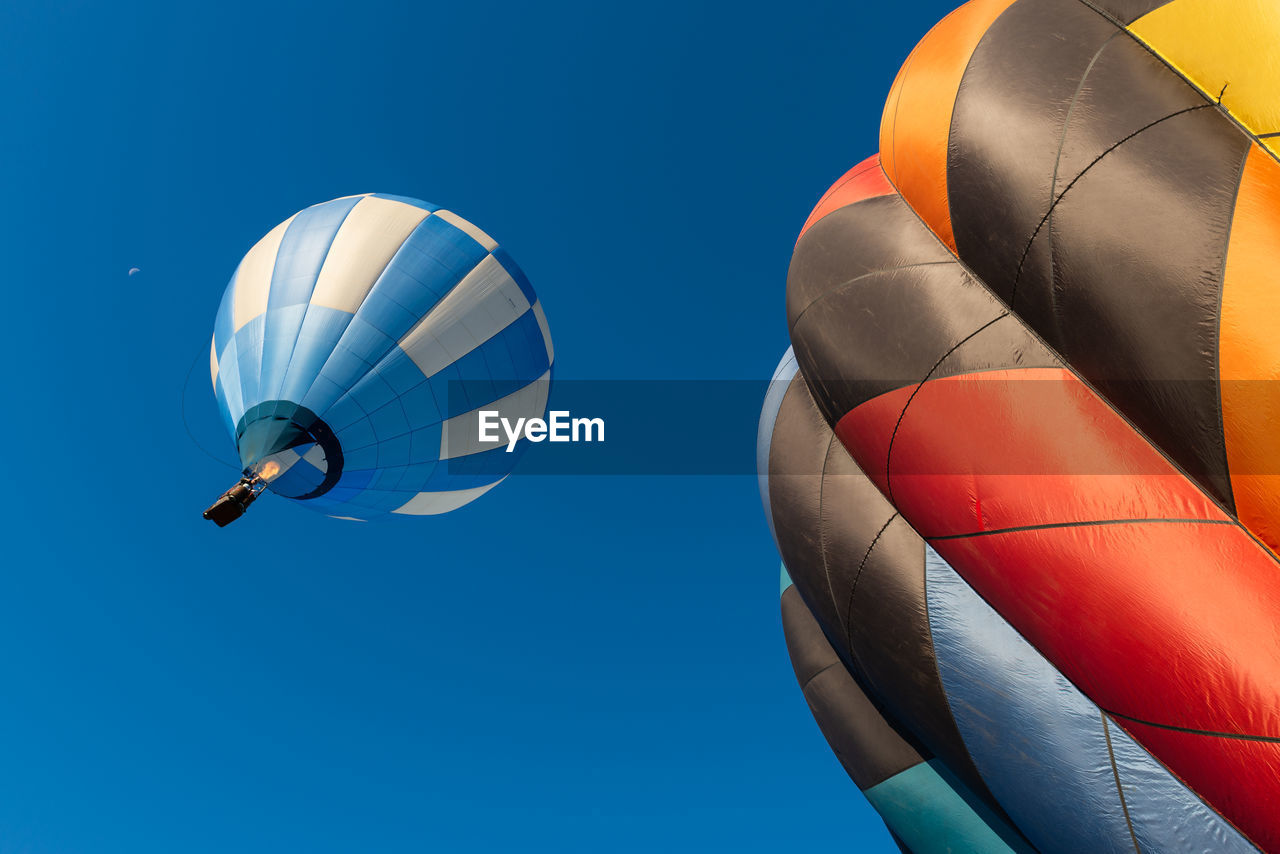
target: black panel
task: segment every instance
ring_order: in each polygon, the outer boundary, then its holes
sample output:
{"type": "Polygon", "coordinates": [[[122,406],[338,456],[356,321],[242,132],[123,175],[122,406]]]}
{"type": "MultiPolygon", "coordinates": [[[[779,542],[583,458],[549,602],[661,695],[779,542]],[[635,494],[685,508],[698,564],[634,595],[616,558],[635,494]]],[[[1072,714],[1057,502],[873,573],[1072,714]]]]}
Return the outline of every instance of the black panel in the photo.
{"type": "Polygon", "coordinates": [[[860,790],[865,790],[924,761],[924,757],[901,737],[890,722],[880,713],[846,670],[795,589],[790,587],[781,598],[783,627],[794,670],[812,714],[833,752],[860,790]]]}
{"type": "Polygon", "coordinates": [[[996,21],[976,51],[962,83],[953,118],[948,171],[952,220],[960,256],[985,282],[1133,422],[1225,505],[1232,506],[1217,387],[1217,330],[1222,274],[1236,187],[1249,139],[1197,92],[1141,46],[1077,0],[1020,0],[996,21]]]}
{"type": "MultiPolygon", "coordinates": [[[[788,310],[792,342],[799,365],[830,423],[872,397],[943,374],[938,363],[955,347],[1005,313],[1007,309],[973,278],[896,194],[862,201],[828,215],[808,231],[795,250],[788,280],[788,310]],[[837,274],[843,265],[852,275],[837,274]]],[[[1016,324],[1006,324],[995,334],[985,333],[971,363],[953,362],[952,373],[985,368],[1058,365],[1058,360],[1016,324]]]]}
{"type": "MultiPolygon", "coordinates": [[[[1031,236],[1049,208],[1062,129],[1084,76],[1095,56],[1100,59],[1121,42],[1133,43],[1113,25],[1076,0],[1019,0],[994,22],[974,53],[962,79],[953,112],[948,158],[947,183],[953,231],[961,258],[1006,303],[1011,302],[1013,284],[1031,236]]],[[[1146,123],[1142,115],[1130,130],[1146,123]]]]}
{"type": "Polygon", "coordinates": [[[1054,239],[1053,256],[1062,286],[1057,309],[1064,318],[1059,346],[1074,366],[1158,445],[1223,503],[1232,506],[1217,379],[1218,326],[1222,279],[1236,194],[1248,141],[1213,110],[1189,113],[1150,129],[1106,157],[1080,179],[1054,210],[1054,232],[1072,239],[1054,239]],[[1140,176],[1144,182],[1141,193],[1126,189],[1140,176]],[[1158,174],[1152,174],[1151,163],[1162,164],[1158,174]]]}

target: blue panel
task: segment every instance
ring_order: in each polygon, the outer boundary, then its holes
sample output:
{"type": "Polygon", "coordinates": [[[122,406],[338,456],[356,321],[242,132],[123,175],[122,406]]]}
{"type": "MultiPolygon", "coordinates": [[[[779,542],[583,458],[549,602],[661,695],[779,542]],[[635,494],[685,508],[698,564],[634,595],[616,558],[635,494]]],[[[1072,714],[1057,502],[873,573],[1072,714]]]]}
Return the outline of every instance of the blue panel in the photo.
{"type": "Polygon", "coordinates": [[[768,488],[768,466],[771,443],[778,413],[787,389],[799,369],[792,348],[788,347],[777,367],[767,389],[761,411],[757,437],[757,455],[756,460],[759,488],[767,521],[772,535],[776,536],[768,488]]]}
{"type": "Polygon", "coordinates": [[[376,286],[360,305],[358,311],[360,318],[394,340],[399,341],[420,320],[418,316],[382,292],[376,286]]]}
{"type": "Polygon", "coordinates": [[[343,451],[345,459],[344,468],[350,468],[355,469],[376,467],[376,452],[373,458],[373,463],[367,466],[358,464],[353,461],[359,450],[376,445],[377,439],[371,424],[367,418],[363,418],[341,429],[335,429],[335,434],[343,451]]]}
{"type": "Polygon", "coordinates": [[[334,349],[321,370],[319,377],[328,381],[328,386],[315,381],[304,398],[303,405],[320,414],[326,409],[343,393],[350,389],[371,370],[372,366],[340,342],[334,349]],[[326,399],[326,390],[339,389],[340,393],[326,399]]]}
{"type": "Polygon", "coordinates": [[[434,463],[439,457],[442,430],[441,424],[437,422],[426,427],[416,429],[411,432],[410,462],[414,464],[434,463]]]}
{"type": "Polygon", "coordinates": [[[961,782],[948,772],[944,765],[935,759],[912,767],[866,790],[864,794],[879,813],[888,827],[915,854],[1035,854],[1021,838],[1001,819],[971,794],[961,782]]]}
{"type": "Polygon", "coordinates": [[[513,468],[529,447],[527,440],[519,440],[514,451],[509,454],[504,447],[443,461],[421,491],[451,491],[474,488],[492,483],[504,476],[513,468]]]}
{"type": "Polygon", "coordinates": [[[388,403],[369,413],[369,420],[379,441],[385,441],[396,437],[403,436],[407,438],[411,428],[403,409],[398,400],[393,399],[388,403]]]}
{"type": "Polygon", "coordinates": [[[304,303],[269,309],[265,315],[265,329],[261,373],[260,395],[263,400],[278,399],[283,382],[307,308],[304,303]]]}
{"type": "MultiPolygon", "coordinates": [[[[331,509],[339,508],[361,493],[362,489],[349,489],[340,484],[327,492],[318,501],[323,500],[325,504],[316,506],[325,506],[331,509]]],[[[344,511],[339,511],[344,515],[360,515],[344,511]]],[[[311,506],[313,502],[307,501],[307,505],[311,506]]]]}
{"type": "Polygon", "coordinates": [[[372,516],[393,511],[401,507],[414,497],[414,493],[399,490],[393,491],[379,491],[371,490],[360,495],[358,502],[362,508],[361,516],[372,516]]]}
{"type": "Polygon", "coordinates": [[[409,466],[405,469],[399,485],[400,489],[414,493],[425,491],[427,485],[440,463],[436,462],[414,464],[409,466]]]}
{"type": "Polygon", "coordinates": [[[498,336],[506,346],[511,357],[514,373],[504,375],[521,375],[535,378],[541,376],[549,366],[549,358],[535,315],[529,310],[498,336]]]}
{"type": "Polygon", "coordinates": [[[408,466],[395,466],[378,471],[371,483],[369,488],[373,490],[384,491],[394,491],[398,485],[408,466]]]}
{"type": "Polygon", "coordinates": [[[426,379],[416,364],[401,348],[397,347],[377,365],[376,370],[380,377],[385,381],[399,394],[403,394],[424,383],[426,379]]]}
{"type": "Polygon", "coordinates": [[[451,388],[448,380],[440,383],[446,371],[438,372],[432,379],[432,386],[440,399],[440,388],[444,387],[448,408],[447,417],[451,417],[494,402],[527,386],[545,372],[547,366],[543,365],[542,370],[516,377],[492,377],[485,357],[488,350],[504,346],[501,341],[491,339],[483,345],[457,361],[449,369],[454,375],[450,380],[461,377],[467,378],[460,386],[451,388]]]}
{"type": "MultiPolygon", "coordinates": [[[[466,233],[437,217],[428,217],[420,223],[400,247],[375,284],[369,296],[376,294],[380,300],[389,300],[399,305],[415,320],[422,317],[487,255],[487,251],[466,233]]],[[[405,326],[395,338],[399,339],[410,328],[405,326]]]]}
{"type": "Polygon", "coordinates": [[[285,378],[278,395],[282,399],[300,403],[314,383],[352,317],[349,313],[327,307],[312,305],[308,308],[285,374],[285,378]]]}
{"type": "Polygon", "coordinates": [[[357,313],[351,321],[341,339],[341,345],[346,348],[369,365],[376,365],[396,344],[396,340],[369,323],[363,318],[361,313],[357,313]]]}
{"type": "Polygon", "coordinates": [[[441,407],[437,404],[433,388],[425,381],[409,391],[402,394],[399,399],[409,418],[411,425],[418,427],[430,427],[434,425],[438,432],[438,426],[441,421],[441,407]]]}
{"type": "MultiPolygon", "coordinates": [[[[1134,842],[1117,787],[1101,711],[1013,629],[931,548],[926,547],[927,603],[936,659],[952,713],[971,756],[994,796],[1031,842],[1046,854],[1084,852],[1134,852],[1134,842]]],[[[1131,740],[1129,747],[1145,756],[1146,762],[1127,760],[1122,772],[1133,777],[1137,791],[1146,790],[1152,837],[1160,831],[1153,826],[1172,819],[1175,803],[1188,810],[1182,819],[1208,822],[1205,812],[1187,809],[1199,800],[1131,740]]],[[[1228,849],[1145,846],[1142,850],[1222,850],[1228,849]]],[[[1119,743],[1117,727],[1109,729],[1113,745],[1119,743]]],[[[1137,803],[1126,785],[1127,803],[1137,803]]]]}
{"type": "Polygon", "coordinates": [[[466,379],[461,396],[455,388],[450,398],[464,397],[469,405],[464,409],[452,411],[453,399],[449,401],[451,411],[447,414],[451,417],[479,406],[493,402],[504,396],[508,392],[502,391],[503,383],[495,382],[486,357],[486,350],[502,345],[493,338],[456,361],[454,367],[458,375],[466,379]]]}
{"type": "MultiPolygon", "coordinates": [[[[355,471],[373,471],[377,469],[378,451],[376,442],[366,442],[363,446],[347,449],[344,445],[344,465],[355,471]]],[[[356,437],[353,441],[360,441],[367,437],[356,437]]]]}
{"type": "Polygon", "coordinates": [[[230,407],[227,401],[222,380],[222,373],[220,371],[214,384],[214,390],[216,406],[227,430],[229,435],[234,435],[235,424],[239,417],[239,414],[233,417],[230,411],[230,407]]]}
{"type": "Polygon", "coordinates": [[[375,472],[369,470],[351,469],[345,469],[339,483],[340,487],[351,490],[354,492],[367,488],[373,477],[375,472]]]}
{"type": "Polygon", "coordinates": [[[535,314],[531,310],[524,313],[492,340],[502,339],[513,359],[515,373],[508,375],[498,374],[497,376],[511,376],[524,379],[525,383],[542,375],[550,365],[549,358],[538,322],[535,314]]]}
{"type": "MultiPolygon", "coordinates": [[[[527,383],[530,373],[518,371],[513,356],[511,344],[524,337],[510,334],[512,329],[508,327],[478,349],[483,351],[489,376],[497,378],[512,378],[525,377],[527,383]]],[[[527,354],[521,352],[515,351],[522,357],[521,361],[528,363],[527,354]]],[[[536,378],[541,373],[531,375],[536,378]]]]}
{"type": "Polygon", "coordinates": [[[259,316],[243,326],[235,335],[238,371],[244,409],[248,410],[262,401],[259,390],[263,338],[264,316],[259,316]]]}
{"type": "Polygon", "coordinates": [[[432,212],[437,211],[439,207],[427,202],[409,197],[389,194],[375,193],[370,195],[374,198],[384,199],[401,202],[407,204],[432,212]]]}
{"type": "Polygon", "coordinates": [[[370,372],[358,381],[347,394],[365,411],[371,413],[396,400],[398,396],[388,383],[379,375],[375,372],[370,372]]]}
{"type": "Polygon", "coordinates": [[[468,400],[466,384],[462,382],[456,362],[441,370],[428,379],[430,390],[438,407],[442,421],[475,408],[468,400]]]}
{"type": "Polygon", "coordinates": [[[323,482],[325,474],[304,461],[299,461],[284,472],[269,485],[272,491],[288,496],[305,495],[318,487],[323,482]]]}
{"type": "Polygon", "coordinates": [[[1256,854],[1257,849],[1221,816],[1206,805],[1117,725],[1111,724],[1110,736],[1128,812],[1140,849],[1145,852],[1197,852],[1201,854],[1256,854]]]}
{"type": "Polygon", "coordinates": [[[504,249],[497,247],[492,252],[494,257],[518,285],[531,306],[538,299],[526,275],[504,249]]]}
{"type": "Polygon", "coordinates": [[[784,593],[790,587],[794,585],[784,564],[781,568],[780,579],[780,595],[784,593]]]}
{"type": "Polygon", "coordinates": [[[378,468],[384,468],[390,466],[407,466],[410,461],[410,454],[411,438],[408,432],[390,439],[378,441],[378,468]]]}

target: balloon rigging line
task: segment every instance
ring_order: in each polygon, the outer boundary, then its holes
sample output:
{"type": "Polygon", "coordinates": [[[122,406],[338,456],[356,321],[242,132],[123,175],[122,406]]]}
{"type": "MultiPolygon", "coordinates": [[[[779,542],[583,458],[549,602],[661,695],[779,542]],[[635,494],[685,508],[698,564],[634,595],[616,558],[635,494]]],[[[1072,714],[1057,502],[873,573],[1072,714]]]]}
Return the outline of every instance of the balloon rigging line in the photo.
{"type": "Polygon", "coordinates": [[[191,442],[208,457],[221,465],[240,471],[241,467],[230,463],[216,455],[203,446],[192,432],[187,418],[186,409],[187,392],[195,368],[201,357],[202,353],[198,351],[187,372],[182,391],[180,412],[184,427],[191,442]]]}

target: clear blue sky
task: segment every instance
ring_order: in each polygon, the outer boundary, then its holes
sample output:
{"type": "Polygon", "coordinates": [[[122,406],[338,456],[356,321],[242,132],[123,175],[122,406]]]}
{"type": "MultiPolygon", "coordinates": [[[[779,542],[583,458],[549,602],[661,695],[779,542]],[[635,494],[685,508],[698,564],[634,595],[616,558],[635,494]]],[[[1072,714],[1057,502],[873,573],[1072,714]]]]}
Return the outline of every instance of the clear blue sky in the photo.
{"type": "MultiPolygon", "coordinates": [[[[191,445],[178,414],[183,381],[193,358],[192,429],[226,453],[207,389],[207,346],[219,297],[242,252],[297,208],[345,194],[378,191],[426,198],[475,220],[511,250],[547,307],[561,379],[767,379],[787,342],[782,291],[792,243],[811,206],[833,179],[874,150],[881,105],[899,63],[950,3],[920,2],[903,9],[854,3],[361,3],[5,3],[0,9],[5,275],[3,569],[0,573],[0,852],[53,852],[762,851],[896,851],[826,747],[794,683],[779,627],[776,560],[752,477],[516,477],[461,512],[412,524],[342,524],[268,496],[238,525],[219,531],[199,513],[235,476],[191,445]]],[[[754,434],[755,420],[689,414],[690,429],[754,434]]]]}

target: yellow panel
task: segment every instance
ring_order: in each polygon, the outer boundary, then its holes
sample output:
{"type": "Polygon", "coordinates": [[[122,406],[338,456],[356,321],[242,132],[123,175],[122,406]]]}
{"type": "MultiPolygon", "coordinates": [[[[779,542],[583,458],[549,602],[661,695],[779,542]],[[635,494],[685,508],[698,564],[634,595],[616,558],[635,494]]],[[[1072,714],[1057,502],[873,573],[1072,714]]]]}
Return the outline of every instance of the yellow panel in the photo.
{"type": "MultiPolygon", "coordinates": [[[[1280,131],[1280,55],[1280,4],[1273,0],[1175,0],[1136,20],[1128,29],[1214,101],[1222,93],[1222,106],[1253,134],[1262,137],[1280,131]]],[[[1273,153],[1279,152],[1280,136],[1260,140],[1273,153]]]]}

